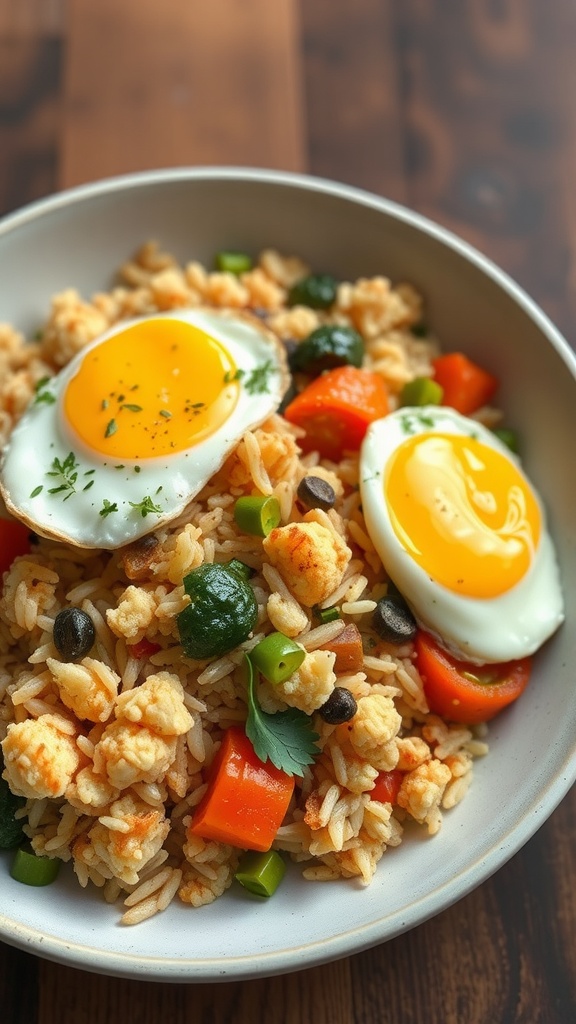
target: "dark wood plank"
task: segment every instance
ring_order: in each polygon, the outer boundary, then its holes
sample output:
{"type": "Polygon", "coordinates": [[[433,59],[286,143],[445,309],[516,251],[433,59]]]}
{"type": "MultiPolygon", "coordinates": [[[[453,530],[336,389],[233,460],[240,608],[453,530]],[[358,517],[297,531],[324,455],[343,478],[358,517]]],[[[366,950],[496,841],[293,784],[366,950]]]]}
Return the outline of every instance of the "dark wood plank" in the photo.
{"type": "Polygon", "coordinates": [[[57,177],[59,92],[65,22],[65,0],[0,0],[0,150],[2,157],[0,164],[0,215],[55,190],[57,177]]]}
{"type": "Polygon", "coordinates": [[[58,153],[58,111],[62,46],[61,39],[56,36],[39,36],[11,34],[0,32],[0,150],[2,157],[0,164],[0,215],[55,190],[57,179],[58,153]]]}
{"type": "Polygon", "coordinates": [[[271,1020],[276,1024],[346,1024],[354,1019],[354,994],[351,989],[348,961],[290,975],[252,981],[194,985],[151,983],[100,977],[53,964],[40,964],[40,1000],[38,1024],[55,1024],[64,1020],[73,1020],[75,1024],[114,1024],[121,1021],[136,1021],[140,1024],[157,1024],[161,1019],[173,1024],[189,1024],[197,1021],[203,1024],[250,1024],[271,1020]]]}
{"type": "Polygon", "coordinates": [[[184,4],[179,0],[100,1],[96,4],[69,0],[69,34],[59,183],[63,186],[129,171],[182,164],[237,164],[302,169],[304,161],[302,117],[295,11],[295,0],[248,0],[241,4],[233,0],[204,4],[184,4]]]}
{"type": "Polygon", "coordinates": [[[309,167],[314,174],[347,182],[388,196],[399,201],[407,201],[404,162],[402,113],[399,92],[399,54],[396,48],[395,5],[378,0],[317,0],[301,0],[301,14],[305,62],[304,75],[309,145],[309,167]]]}
{"type": "Polygon", "coordinates": [[[0,0],[0,36],[7,36],[23,38],[35,38],[40,35],[59,36],[63,34],[66,18],[66,8],[67,0],[0,0]]]}
{"type": "Polygon", "coordinates": [[[457,232],[503,265],[542,305],[574,342],[575,291],[566,287],[574,278],[575,216],[573,195],[574,141],[573,98],[576,92],[576,63],[573,56],[576,10],[571,0],[556,0],[552,8],[535,0],[472,0],[457,4],[408,0],[395,6],[398,49],[401,68],[401,98],[404,115],[408,203],[457,232]]]}
{"type": "Polygon", "coordinates": [[[36,957],[0,942],[0,1004],[3,1021],[10,1024],[36,1024],[38,1017],[38,997],[39,989],[38,970],[39,962],[36,957]]]}
{"type": "MultiPolygon", "coordinates": [[[[53,191],[56,186],[58,109],[64,14],[63,0],[0,0],[0,188],[0,215],[53,191]]],[[[15,1024],[35,1024],[38,1012],[38,958],[0,942],[0,1013],[2,1020],[15,1024]]]]}

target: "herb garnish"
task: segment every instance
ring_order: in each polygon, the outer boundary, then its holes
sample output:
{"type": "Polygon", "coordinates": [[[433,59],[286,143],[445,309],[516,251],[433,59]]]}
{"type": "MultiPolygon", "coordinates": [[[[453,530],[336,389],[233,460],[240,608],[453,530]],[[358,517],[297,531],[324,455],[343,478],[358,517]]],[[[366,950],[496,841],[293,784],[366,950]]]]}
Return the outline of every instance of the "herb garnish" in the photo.
{"type": "Polygon", "coordinates": [[[35,391],[34,404],[46,403],[47,404],[54,404],[56,401],[56,396],[50,391],[45,389],[51,378],[46,375],[35,384],[35,391]]]}
{"type": "Polygon", "coordinates": [[[43,485],[38,485],[31,493],[29,497],[31,498],[35,498],[37,496],[41,493],[43,489],[43,485]]]}
{"type": "Polygon", "coordinates": [[[248,717],[246,722],[245,731],[253,746],[257,757],[264,763],[269,759],[275,767],[291,775],[303,776],[306,765],[313,763],[315,756],[320,752],[315,741],[320,737],[313,731],[310,717],[300,709],[294,708],[272,714],[263,711],[258,702],[255,694],[254,671],[250,658],[246,655],[248,698],[248,717]]]}
{"type": "Polygon", "coordinates": [[[132,412],[138,412],[142,411],[142,406],[136,404],[128,403],[124,403],[119,407],[122,409],[126,409],[132,412]]]}
{"type": "Polygon", "coordinates": [[[270,377],[275,371],[275,367],[271,359],[247,372],[239,368],[233,375],[229,372],[225,374],[224,383],[230,383],[237,380],[243,382],[247,392],[251,395],[262,394],[269,392],[270,388],[270,377]]]}
{"type": "Polygon", "coordinates": [[[188,398],[185,403],[184,410],[184,414],[191,414],[196,417],[204,407],[205,409],[205,402],[199,402],[191,403],[188,398]]]}
{"type": "Polygon", "coordinates": [[[423,412],[419,413],[411,413],[403,413],[400,417],[401,427],[404,433],[409,435],[417,432],[419,425],[427,428],[433,428],[437,422],[436,418],[423,412]]]}
{"type": "Polygon", "coordinates": [[[112,503],[107,499],[104,499],[102,508],[100,509],[99,514],[103,518],[114,512],[118,512],[118,507],[116,502],[112,503]]]}
{"type": "Polygon", "coordinates": [[[115,434],[118,428],[115,419],[111,419],[108,423],[106,427],[104,438],[108,438],[114,434],[115,434]]]}
{"type": "Polygon", "coordinates": [[[156,514],[160,514],[162,510],[160,506],[154,504],[150,496],[146,496],[139,502],[129,502],[129,505],[136,510],[139,511],[142,517],[146,517],[147,515],[152,513],[156,514]]]}
{"type": "Polygon", "coordinates": [[[75,486],[78,475],[77,471],[79,464],[76,460],[73,452],[70,452],[62,462],[58,457],[55,457],[51,465],[51,470],[46,473],[47,476],[61,479],[60,484],[52,488],[49,488],[48,493],[53,494],[67,492],[64,501],[68,499],[76,490],[75,486]]]}

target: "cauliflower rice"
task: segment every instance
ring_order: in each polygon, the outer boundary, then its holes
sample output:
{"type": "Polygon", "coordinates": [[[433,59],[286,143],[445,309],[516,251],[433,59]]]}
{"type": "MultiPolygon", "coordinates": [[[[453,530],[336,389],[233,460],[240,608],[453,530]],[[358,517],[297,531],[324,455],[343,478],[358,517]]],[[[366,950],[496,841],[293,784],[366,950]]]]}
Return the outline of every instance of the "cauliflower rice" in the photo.
{"type": "MultiPolygon", "coordinates": [[[[294,706],[312,715],[321,753],[296,784],[295,795],[273,846],[298,863],[306,880],[355,879],[367,886],[386,848],[399,845],[410,820],[434,836],[441,826],[443,812],[462,800],[471,782],[473,759],[486,753],[485,728],[449,724],[429,712],[411,646],[389,647],[371,628],[371,615],[388,582],[364,525],[358,489],[358,456],[350,455],[337,465],[299,452],[299,431],[277,414],[246,435],[179,520],[158,531],[145,559],[136,545],[111,552],[81,549],[36,537],[29,554],[18,556],[4,577],[0,608],[0,730],[8,784],[27,801],[20,813],[35,852],[70,862],[82,886],[97,885],[108,902],[123,901],[122,923],[135,924],[166,908],[174,897],[197,907],[212,902],[231,884],[241,851],[188,833],[187,826],[206,789],[206,778],[224,729],[247,719],[246,691],[241,678],[243,655],[273,629],[296,639],[307,651],[302,667],[279,688],[259,683],[258,700],[267,712],[294,706]],[[182,578],[204,562],[221,562],[238,557],[255,571],[251,581],[259,608],[254,635],[223,657],[200,663],[183,657],[175,619],[187,602],[182,578]],[[291,564],[289,546],[242,534],[234,522],[233,505],[238,496],[253,493],[277,496],[284,526],[292,523],[315,551],[315,566],[305,578],[291,564]],[[96,640],[90,655],[77,662],[63,663],[52,640],[53,621],[61,608],[82,607],[95,624],[96,640]],[[336,676],[330,643],[349,621],[363,634],[363,670],[336,676]],[[301,512],[294,496],[303,476],[311,472],[329,482],[338,496],[334,510],[301,512]],[[346,726],[328,726],[316,712],[337,685],[349,689],[357,700],[358,712],[346,726]],[[397,768],[404,774],[396,805],[370,798],[379,771],[397,768]],[[342,619],[318,626],[311,605],[341,605],[342,619]]],[[[87,301],[70,289],[54,297],[48,319],[35,342],[0,324],[0,444],[27,407],[38,381],[60,369],[86,344],[122,318],[199,305],[254,310],[282,339],[300,341],[323,322],[349,324],[362,334],[366,348],[365,366],[383,375],[394,406],[405,382],[430,373],[436,343],[410,330],[422,321],[422,301],[410,285],[393,286],[383,276],[340,284],[335,305],[327,312],[286,305],[287,289],[310,270],[299,260],[265,250],[252,270],[239,276],[209,272],[196,261],[183,266],[149,242],[120,271],[120,285],[87,301]]]]}

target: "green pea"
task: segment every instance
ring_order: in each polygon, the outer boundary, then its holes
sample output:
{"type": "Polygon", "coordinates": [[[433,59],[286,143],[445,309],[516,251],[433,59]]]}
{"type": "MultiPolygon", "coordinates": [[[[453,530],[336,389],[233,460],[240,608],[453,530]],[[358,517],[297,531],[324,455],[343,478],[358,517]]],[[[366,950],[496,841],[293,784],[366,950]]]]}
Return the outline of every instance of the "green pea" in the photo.
{"type": "Polygon", "coordinates": [[[244,496],[237,500],[234,507],[234,519],[239,528],[244,532],[251,535],[265,537],[281,522],[281,512],[279,502],[274,496],[244,496]]]}
{"type": "Polygon", "coordinates": [[[244,252],[228,250],[218,252],[215,258],[215,265],[218,271],[231,273],[237,275],[248,271],[253,267],[253,262],[250,256],[244,252]]]}
{"type": "Polygon", "coordinates": [[[253,894],[264,897],[269,897],[273,895],[285,875],[286,868],[283,858],[274,849],[266,852],[247,851],[241,858],[234,876],[237,881],[253,894]]]}
{"type": "Polygon", "coordinates": [[[425,377],[418,377],[413,380],[405,384],[400,394],[400,402],[401,406],[413,406],[436,405],[441,404],[443,396],[443,388],[435,380],[425,377]]]}
{"type": "Polygon", "coordinates": [[[312,274],[301,279],[293,285],[289,292],[287,301],[289,306],[302,305],[315,309],[326,309],[333,305],[336,298],[338,283],[332,275],[326,274],[312,274]]]}
{"type": "Polygon", "coordinates": [[[277,685],[285,681],[300,667],[305,657],[305,651],[303,647],[280,632],[273,632],[268,635],[253,648],[249,656],[253,666],[259,672],[270,682],[277,685]]]}

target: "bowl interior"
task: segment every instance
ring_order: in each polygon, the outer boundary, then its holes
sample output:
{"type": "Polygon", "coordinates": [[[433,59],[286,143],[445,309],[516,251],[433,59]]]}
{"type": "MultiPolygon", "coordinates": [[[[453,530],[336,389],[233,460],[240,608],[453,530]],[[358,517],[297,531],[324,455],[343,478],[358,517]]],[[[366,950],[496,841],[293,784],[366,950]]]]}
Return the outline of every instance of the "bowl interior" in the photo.
{"type": "Polygon", "coordinates": [[[447,349],[462,349],[501,378],[500,404],[506,411],[506,422],[521,433],[524,465],[544,500],[560,561],[567,608],[566,624],[538,656],[533,680],[521,701],[499,717],[490,728],[490,755],[477,765],[473,787],[465,802],[447,815],[441,833],[429,842],[412,834],[399,849],[387,851],[373,884],[366,890],[353,883],[304,884],[295,868],[272,901],[258,902],[232,890],[213,905],[194,911],[178,905],[134,929],[121,928],[97,893],[81,892],[66,870],[54,886],[38,891],[11,881],[5,864],[0,871],[0,933],[6,940],[44,955],[89,969],[132,976],[198,980],[254,976],[296,969],[362,949],[419,923],[461,897],[505,862],[535,832],[565,793],[576,776],[576,701],[569,654],[576,588],[576,546],[570,520],[576,497],[569,447],[576,403],[575,357],[537,308],[503,275],[464,244],[403,209],[354,190],[299,177],[264,172],[201,170],[140,175],[77,190],[8,217],[0,227],[0,319],[32,333],[45,317],[52,294],[72,286],[87,296],[111,284],[114,270],[145,240],[153,238],[183,261],[196,258],[211,265],[215,251],[226,246],[255,252],[269,246],[304,257],[313,267],[348,279],[376,274],[411,282],[426,296],[428,322],[447,349]]]}

